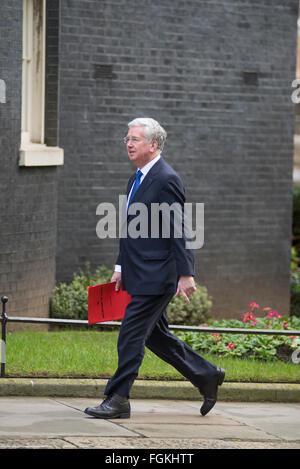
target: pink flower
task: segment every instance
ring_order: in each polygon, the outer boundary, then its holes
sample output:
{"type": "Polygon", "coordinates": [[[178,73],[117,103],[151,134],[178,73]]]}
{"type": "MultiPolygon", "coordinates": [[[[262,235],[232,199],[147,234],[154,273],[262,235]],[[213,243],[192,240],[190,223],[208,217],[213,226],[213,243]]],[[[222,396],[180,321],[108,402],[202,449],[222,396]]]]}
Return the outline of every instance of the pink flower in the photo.
{"type": "Polygon", "coordinates": [[[220,338],[220,335],[216,333],[212,333],[211,335],[216,338],[220,338]]]}
{"type": "Polygon", "coordinates": [[[253,313],[252,312],[250,313],[244,313],[242,317],[242,322],[246,323],[247,322],[251,322],[249,321],[254,320],[256,319],[253,313]]]}
{"type": "Polygon", "coordinates": [[[233,349],[235,347],[233,343],[229,343],[231,344],[228,344],[228,348],[231,349],[233,349]]]}
{"type": "Polygon", "coordinates": [[[285,321],[283,323],[283,328],[287,328],[288,323],[289,322],[285,321]]]}
{"type": "Polygon", "coordinates": [[[275,312],[274,310],[274,315],[276,315],[278,319],[281,319],[282,317],[283,316],[279,315],[277,309],[275,312]]]}
{"type": "Polygon", "coordinates": [[[268,318],[272,318],[276,319],[276,316],[279,320],[280,319],[283,317],[277,313],[279,312],[275,310],[275,311],[270,310],[267,315],[268,318]]]}
{"type": "Polygon", "coordinates": [[[296,336],[290,336],[290,339],[295,339],[296,336]]]}
{"type": "Polygon", "coordinates": [[[251,310],[252,312],[253,310],[254,309],[259,309],[260,307],[257,303],[253,302],[250,302],[248,305],[248,306],[251,310]]]}

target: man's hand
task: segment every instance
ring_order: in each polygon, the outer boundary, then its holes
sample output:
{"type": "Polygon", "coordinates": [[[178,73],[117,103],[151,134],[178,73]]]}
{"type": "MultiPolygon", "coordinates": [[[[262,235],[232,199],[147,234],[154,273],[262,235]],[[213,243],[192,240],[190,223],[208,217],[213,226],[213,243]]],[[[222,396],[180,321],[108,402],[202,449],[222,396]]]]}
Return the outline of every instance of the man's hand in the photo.
{"type": "Polygon", "coordinates": [[[118,291],[120,287],[121,283],[121,272],[117,272],[115,271],[112,276],[111,278],[111,282],[116,282],[115,290],[118,291]]]}
{"type": "Polygon", "coordinates": [[[185,301],[189,303],[190,301],[188,297],[192,295],[196,289],[196,288],[193,276],[181,276],[179,279],[177,289],[175,296],[177,296],[181,293],[185,301]]]}

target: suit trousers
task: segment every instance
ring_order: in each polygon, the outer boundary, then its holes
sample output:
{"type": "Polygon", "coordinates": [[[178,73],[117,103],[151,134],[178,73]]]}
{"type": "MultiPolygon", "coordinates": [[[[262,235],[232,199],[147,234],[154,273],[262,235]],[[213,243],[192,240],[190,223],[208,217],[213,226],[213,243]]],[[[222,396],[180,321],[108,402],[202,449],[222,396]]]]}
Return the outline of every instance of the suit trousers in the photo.
{"type": "Polygon", "coordinates": [[[118,367],[115,373],[109,380],[106,386],[104,394],[108,395],[115,393],[125,397],[129,397],[131,388],[135,379],[138,375],[138,371],[143,359],[145,345],[160,358],[175,368],[196,387],[200,388],[216,375],[217,367],[202,357],[189,346],[174,336],[169,330],[166,309],[174,294],[169,292],[163,295],[133,295],[131,301],[128,305],[121,325],[118,340],[118,367]]]}

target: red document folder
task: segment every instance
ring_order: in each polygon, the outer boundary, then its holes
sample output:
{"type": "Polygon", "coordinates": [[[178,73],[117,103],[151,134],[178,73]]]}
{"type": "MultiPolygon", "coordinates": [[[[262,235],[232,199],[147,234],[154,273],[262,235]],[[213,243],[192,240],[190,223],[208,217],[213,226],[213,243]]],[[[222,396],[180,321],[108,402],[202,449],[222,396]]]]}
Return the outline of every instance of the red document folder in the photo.
{"type": "Polygon", "coordinates": [[[115,288],[116,282],[111,282],[109,283],[88,287],[88,324],[92,324],[122,319],[124,316],[127,304],[131,301],[131,297],[127,292],[120,289],[116,292],[115,288]]]}

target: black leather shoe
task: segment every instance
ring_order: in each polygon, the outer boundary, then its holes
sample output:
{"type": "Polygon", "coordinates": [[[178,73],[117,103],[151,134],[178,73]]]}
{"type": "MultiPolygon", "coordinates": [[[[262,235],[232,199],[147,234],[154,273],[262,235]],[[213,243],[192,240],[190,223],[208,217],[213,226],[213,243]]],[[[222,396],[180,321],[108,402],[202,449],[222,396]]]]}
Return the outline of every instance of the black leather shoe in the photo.
{"type": "Polygon", "coordinates": [[[95,407],[89,407],[85,409],[85,413],[94,417],[103,419],[126,418],[130,418],[130,405],[129,400],[125,397],[120,396],[117,394],[112,394],[105,399],[99,406],[95,407]]]}
{"type": "Polygon", "coordinates": [[[225,370],[221,368],[217,368],[217,373],[214,378],[201,388],[199,388],[200,393],[204,396],[204,401],[200,411],[203,417],[215,406],[217,400],[218,386],[221,386],[224,380],[225,376],[225,370]]]}

